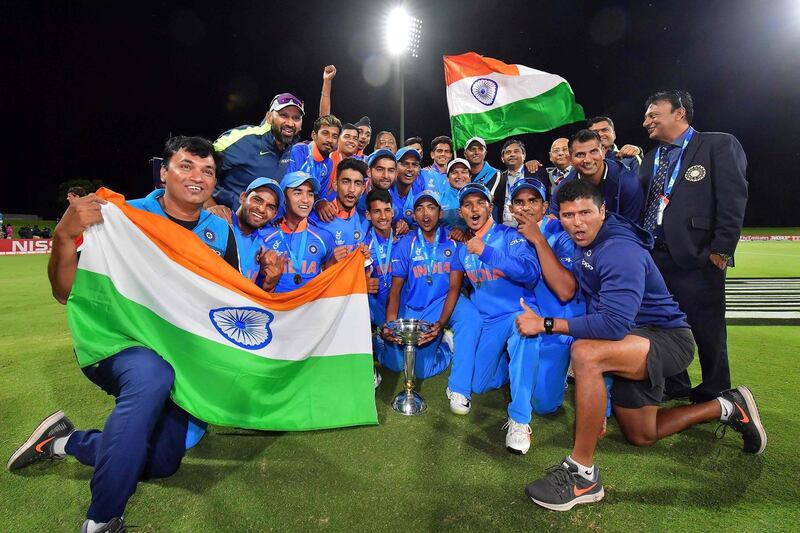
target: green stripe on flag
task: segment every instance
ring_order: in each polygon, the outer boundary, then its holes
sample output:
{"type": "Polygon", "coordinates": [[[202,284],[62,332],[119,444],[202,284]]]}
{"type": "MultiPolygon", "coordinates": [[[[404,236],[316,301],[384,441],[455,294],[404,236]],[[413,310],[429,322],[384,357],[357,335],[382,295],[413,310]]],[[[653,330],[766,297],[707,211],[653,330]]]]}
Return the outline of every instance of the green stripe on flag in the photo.
{"type": "Polygon", "coordinates": [[[107,276],[78,269],[68,305],[68,319],[79,364],[83,367],[93,364],[132,346],[148,346],[170,363],[176,374],[172,397],[176,404],[198,418],[212,424],[255,429],[282,430],[308,430],[359,425],[378,424],[374,396],[372,354],[353,354],[313,357],[300,361],[286,361],[265,358],[234,347],[211,341],[176,327],[143,306],[120,295],[107,276]]]}
{"type": "Polygon", "coordinates": [[[452,134],[455,146],[463,146],[470,137],[477,136],[481,137],[488,143],[503,140],[513,135],[549,131],[563,125],[586,119],[582,106],[575,101],[574,95],[568,83],[564,82],[549,90],[535,97],[517,101],[485,112],[456,115],[450,117],[452,134]]]}

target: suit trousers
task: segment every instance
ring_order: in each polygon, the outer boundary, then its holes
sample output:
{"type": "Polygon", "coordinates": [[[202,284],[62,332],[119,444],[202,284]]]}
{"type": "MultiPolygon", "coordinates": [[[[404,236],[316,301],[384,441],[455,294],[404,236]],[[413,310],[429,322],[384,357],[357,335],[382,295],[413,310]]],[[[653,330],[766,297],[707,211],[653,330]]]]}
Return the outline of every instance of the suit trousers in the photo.
{"type": "Polygon", "coordinates": [[[675,296],[680,308],[686,315],[697,345],[698,355],[702,372],[702,383],[693,389],[687,371],[667,379],[665,387],[666,393],[674,396],[683,395],[688,392],[693,402],[702,402],[716,398],[720,392],[730,388],[730,373],[727,348],[727,335],[725,317],[725,271],[719,269],[709,261],[704,267],[688,269],[681,268],[674,261],[667,250],[656,249],[653,253],[653,258],[664,278],[668,289],[675,296]]]}

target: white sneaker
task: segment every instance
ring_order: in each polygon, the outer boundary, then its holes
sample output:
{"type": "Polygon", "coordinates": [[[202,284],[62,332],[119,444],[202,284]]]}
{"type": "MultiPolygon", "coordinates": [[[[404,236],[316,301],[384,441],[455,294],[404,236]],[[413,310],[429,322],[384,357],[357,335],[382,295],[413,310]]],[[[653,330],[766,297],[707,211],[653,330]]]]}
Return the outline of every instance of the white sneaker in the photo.
{"type": "Polygon", "coordinates": [[[382,382],[382,378],[376,367],[374,367],[374,389],[377,389],[381,383],[382,382]]]}
{"type": "Polygon", "coordinates": [[[505,442],[509,452],[520,455],[526,454],[530,448],[532,431],[530,425],[518,423],[509,417],[503,428],[507,428],[507,432],[505,442]]]}
{"type": "Polygon", "coordinates": [[[452,330],[446,328],[443,334],[443,341],[449,348],[452,355],[454,352],[454,336],[452,330]]]}
{"type": "Polygon", "coordinates": [[[459,415],[465,415],[469,413],[471,408],[471,402],[462,394],[454,392],[447,388],[446,392],[447,396],[450,401],[450,408],[452,413],[459,415]]]}

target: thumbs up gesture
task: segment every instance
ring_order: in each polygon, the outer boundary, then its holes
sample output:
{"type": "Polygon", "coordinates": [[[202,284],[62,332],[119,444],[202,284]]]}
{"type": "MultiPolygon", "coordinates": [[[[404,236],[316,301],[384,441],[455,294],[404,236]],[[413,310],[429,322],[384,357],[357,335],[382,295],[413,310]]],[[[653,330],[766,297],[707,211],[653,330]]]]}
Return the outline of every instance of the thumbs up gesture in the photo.
{"type": "Polygon", "coordinates": [[[523,313],[517,316],[516,321],[517,328],[521,335],[526,336],[534,336],[543,332],[544,330],[543,318],[539,316],[524,302],[523,298],[520,298],[520,303],[523,313]]]}

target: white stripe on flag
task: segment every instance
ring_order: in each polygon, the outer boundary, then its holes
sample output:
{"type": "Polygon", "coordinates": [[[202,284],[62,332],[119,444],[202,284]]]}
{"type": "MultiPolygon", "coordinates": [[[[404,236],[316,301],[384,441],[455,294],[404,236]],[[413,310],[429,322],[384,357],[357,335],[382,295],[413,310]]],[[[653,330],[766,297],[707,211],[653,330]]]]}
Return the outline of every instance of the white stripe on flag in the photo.
{"type": "Polygon", "coordinates": [[[565,80],[559,76],[519,65],[521,76],[514,76],[493,72],[487,75],[464,78],[452,84],[447,87],[447,99],[450,116],[468,113],[482,113],[510,103],[525,99],[533,98],[552,89],[565,80]],[[498,85],[495,99],[493,103],[487,106],[472,95],[472,86],[474,82],[481,78],[493,80],[498,85]]]}

